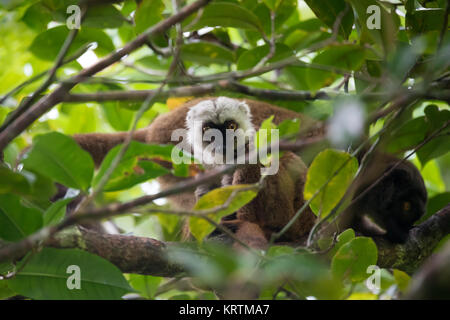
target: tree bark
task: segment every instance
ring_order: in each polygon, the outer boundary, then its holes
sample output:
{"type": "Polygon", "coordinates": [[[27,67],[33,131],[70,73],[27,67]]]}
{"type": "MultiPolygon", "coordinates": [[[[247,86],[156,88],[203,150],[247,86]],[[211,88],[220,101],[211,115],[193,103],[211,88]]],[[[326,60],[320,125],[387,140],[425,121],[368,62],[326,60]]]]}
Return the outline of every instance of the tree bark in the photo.
{"type": "Polygon", "coordinates": [[[433,215],[427,220],[410,231],[407,241],[403,244],[393,244],[383,238],[379,237],[374,238],[378,248],[378,266],[386,268],[394,268],[399,269],[411,274],[431,255],[434,249],[441,239],[450,233],[450,203],[448,205],[433,215]]]}
{"type": "MultiPolygon", "coordinates": [[[[59,248],[78,248],[100,256],[113,263],[124,273],[134,273],[146,275],[172,277],[184,272],[183,267],[169,261],[168,250],[176,243],[169,243],[149,238],[101,233],[81,228],[77,229],[72,228],[61,233],[48,241],[46,245],[59,248]]],[[[434,249],[441,239],[450,233],[450,204],[425,221],[411,230],[408,240],[403,244],[393,244],[380,237],[374,238],[378,248],[378,266],[385,268],[395,268],[411,274],[431,255],[434,249]]],[[[450,249],[448,249],[444,261],[449,271],[450,259],[450,249]]],[[[450,284],[450,275],[447,279],[450,284]]]]}
{"type": "Polygon", "coordinates": [[[133,273],[145,275],[172,277],[183,272],[183,268],[170,262],[167,255],[170,244],[150,238],[112,234],[101,233],[79,227],[70,229],[50,239],[45,245],[58,248],[78,248],[97,255],[109,261],[115,265],[124,273],[133,273]]]}

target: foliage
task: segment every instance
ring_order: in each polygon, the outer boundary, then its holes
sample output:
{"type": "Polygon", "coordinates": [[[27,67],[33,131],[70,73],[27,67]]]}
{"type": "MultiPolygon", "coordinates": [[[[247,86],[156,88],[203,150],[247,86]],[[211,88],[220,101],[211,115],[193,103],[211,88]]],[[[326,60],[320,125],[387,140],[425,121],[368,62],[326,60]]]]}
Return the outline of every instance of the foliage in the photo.
{"type": "MultiPolygon", "coordinates": [[[[394,117],[387,113],[371,124],[367,117],[365,132],[375,134],[386,128],[381,143],[389,153],[403,156],[430,137],[450,120],[448,89],[438,86],[449,75],[450,37],[445,27],[446,1],[403,0],[399,2],[371,0],[216,0],[181,22],[183,40],[180,45],[177,67],[168,88],[191,84],[196,78],[214,84],[214,76],[230,72],[239,75],[265,67],[267,71],[235,79],[248,88],[311,93],[312,99],[272,99],[269,93],[259,98],[317,119],[331,121],[338,105],[337,99],[318,100],[316,93],[325,92],[331,96],[356,96],[365,115],[377,114],[386,103],[417,91],[421,96],[396,119],[391,129],[384,126],[394,117]],[[380,9],[381,28],[369,28],[367,8],[373,4],[380,9]]],[[[312,249],[273,245],[265,252],[238,251],[202,240],[216,228],[212,224],[250,202],[257,194],[257,186],[235,185],[214,190],[203,196],[190,214],[189,225],[197,242],[180,245],[170,253],[172,261],[182,264],[199,283],[191,288],[173,285],[165,278],[123,273],[106,259],[77,249],[44,249],[31,252],[18,262],[0,263],[0,299],[20,295],[33,299],[119,299],[129,294],[138,294],[147,299],[215,299],[211,287],[239,296],[242,282],[258,288],[260,299],[370,299],[395,298],[408,288],[409,276],[400,270],[381,269],[381,290],[371,291],[366,285],[368,267],[377,263],[378,251],[372,239],[358,236],[349,228],[334,238],[321,238],[317,245],[328,253],[322,255],[312,249]],[[67,290],[69,264],[81,267],[81,290],[67,290]],[[10,279],[2,281],[2,276],[12,275],[10,279]]],[[[4,149],[4,162],[0,166],[0,244],[18,241],[64,221],[67,206],[78,194],[90,195],[99,185],[103,187],[94,200],[97,207],[133,199],[160,190],[155,178],[168,173],[183,177],[193,175],[187,164],[173,164],[169,170],[156,160],[170,161],[174,146],[131,142],[113,171],[107,172],[124,145],[113,147],[97,170],[90,155],[69,136],[75,133],[124,131],[130,129],[142,102],[137,100],[106,102],[94,100],[87,103],[65,101],[56,105],[4,149]],[[70,189],[64,198],[52,203],[56,182],[70,189]]],[[[75,0],[16,0],[0,2],[0,62],[0,124],[8,121],[12,111],[44,82],[70,32],[66,26],[67,6],[79,3],[75,0]]],[[[126,0],[89,7],[80,29],[56,73],[56,84],[60,84],[81,70],[118,49],[176,11],[167,0],[126,0]]],[[[156,89],[165,78],[176,55],[176,27],[148,38],[147,44],[74,88],[71,93],[83,94],[156,89]]],[[[346,152],[332,145],[311,158],[303,195],[320,220],[333,210],[345,194],[360,165],[351,153],[358,141],[348,140],[346,152]]],[[[411,158],[423,175],[430,198],[424,220],[450,202],[450,131],[449,126],[428,142],[411,158]]],[[[141,211],[131,209],[127,214],[112,218],[122,233],[157,238],[164,241],[180,241],[181,216],[163,213],[173,208],[159,199],[141,211]]],[[[157,116],[175,107],[186,98],[172,98],[155,100],[137,122],[138,129],[146,126],[157,116]]],[[[304,124],[296,118],[276,126],[270,116],[261,127],[280,130],[280,137],[288,139],[296,135],[304,124]]],[[[251,92],[217,86],[213,94],[252,98],[251,92]]],[[[53,85],[40,94],[53,92],[53,85]]],[[[192,1],[179,1],[184,6],[192,1]]]]}

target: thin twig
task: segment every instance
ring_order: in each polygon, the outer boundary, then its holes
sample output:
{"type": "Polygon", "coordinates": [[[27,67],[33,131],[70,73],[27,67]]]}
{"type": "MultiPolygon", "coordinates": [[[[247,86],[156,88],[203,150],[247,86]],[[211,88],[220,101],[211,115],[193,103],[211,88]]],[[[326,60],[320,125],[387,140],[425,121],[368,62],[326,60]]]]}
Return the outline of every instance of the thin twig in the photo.
{"type": "Polygon", "coordinates": [[[276,38],[275,27],[275,23],[276,13],[272,10],[270,11],[271,29],[271,37],[267,44],[269,45],[269,51],[267,55],[257,63],[253,69],[257,70],[258,69],[262,66],[266,64],[268,61],[274,57],[276,50],[275,40],[276,38]]]}

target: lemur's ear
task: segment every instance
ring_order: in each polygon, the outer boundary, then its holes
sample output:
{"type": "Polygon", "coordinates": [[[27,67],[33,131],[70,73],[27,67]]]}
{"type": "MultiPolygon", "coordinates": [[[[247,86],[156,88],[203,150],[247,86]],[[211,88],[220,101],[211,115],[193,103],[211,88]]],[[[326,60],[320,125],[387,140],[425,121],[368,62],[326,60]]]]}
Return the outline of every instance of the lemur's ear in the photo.
{"type": "Polygon", "coordinates": [[[251,115],[249,105],[248,107],[247,103],[243,102],[239,102],[238,108],[249,116],[251,115]]]}
{"type": "Polygon", "coordinates": [[[193,108],[192,108],[187,112],[186,119],[186,123],[189,125],[192,121],[194,117],[195,113],[195,109],[193,108]]]}

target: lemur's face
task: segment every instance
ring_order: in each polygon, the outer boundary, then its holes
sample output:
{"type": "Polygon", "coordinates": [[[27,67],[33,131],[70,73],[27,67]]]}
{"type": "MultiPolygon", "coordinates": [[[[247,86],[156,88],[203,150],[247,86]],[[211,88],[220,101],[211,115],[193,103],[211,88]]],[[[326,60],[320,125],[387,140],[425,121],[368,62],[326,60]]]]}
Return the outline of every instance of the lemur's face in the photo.
{"type": "Polygon", "coordinates": [[[212,100],[203,101],[190,109],[187,115],[186,123],[188,130],[188,140],[193,148],[194,153],[202,153],[202,162],[209,164],[220,164],[227,163],[231,160],[233,161],[239,157],[245,156],[246,146],[255,131],[251,122],[251,116],[249,107],[245,103],[238,100],[222,97],[212,100]]]}
{"type": "Polygon", "coordinates": [[[364,203],[366,210],[373,211],[378,223],[382,222],[380,226],[384,229],[389,240],[400,243],[404,242],[407,238],[410,230],[418,219],[423,216],[426,211],[427,193],[422,179],[417,169],[411,165],[402,164],[404,165],[391,171],[391,165],[383,172],[386,176],[370,191],[360,200],[364,203]]]}
{"type": "Polygon", "coordinates": [[[227,144],[233,148],[237,147],[238,141],[234,138],[239,127],[239,124],[234,120],[230,119],[225,121],[222,123],[215,123],[211,121],[203,123],[202,128],[202,136],[203,146],[206,148],[210,142],[216,143],[216,148],[223,151],[225,153],[227,149],[227,144]],[[220,141],[215,141],[216,137],[215,133],[220,134],[223,138],[220,145],[220,141]],[[212,141],[208,138],[210,134],[213,138],[212,141]]]}
{"type": "Polygon", "coordinates": [[[422,180],[417,177],[421,177],[411,170],[407,171],[403,169],[398,169],[393,171],[388,177],[387,182],[392,190],[390,193],[390,197],[387,197],[386,211],[396,213],[392,215],[399,227],[403,228],[407,228],[412,226],[414,222],[418,220],[426,211],[427,193],[422,180]]]}

